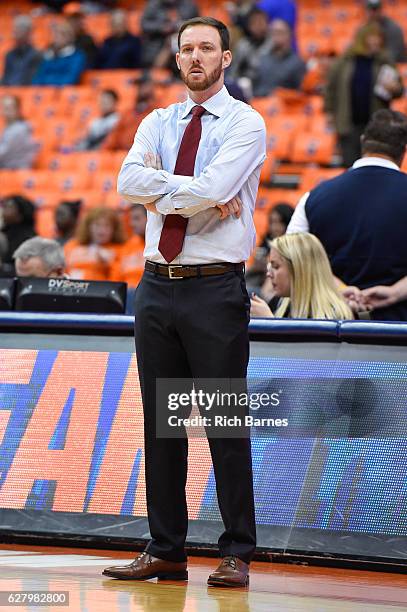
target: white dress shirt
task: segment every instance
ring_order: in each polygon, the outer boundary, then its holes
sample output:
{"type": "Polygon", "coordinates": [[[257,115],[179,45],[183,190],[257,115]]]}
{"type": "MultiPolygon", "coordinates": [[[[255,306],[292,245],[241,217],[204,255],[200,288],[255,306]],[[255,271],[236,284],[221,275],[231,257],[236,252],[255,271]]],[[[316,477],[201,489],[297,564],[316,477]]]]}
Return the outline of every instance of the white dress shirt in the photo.
{"type": "MultiPolygon", "coordinates": [[[[309,232],[309,223],[306,214],[305,206],[310,192],[307,192],[302,196],[297,205],[287,228],[287,233],[305,232],[309,232]]],[[[401,169],[393,162],[383,158],[371,156],[373,157],[364,157],[357,160],[349,171],[368,166],[379,166],[398,171],[401,169]]]]}
{"type": "Polygon", "coordinates": [[[145,258],[153,262],[167,263],[158,250],[158,246],[165,214],[179,214],[189,218],[182,252],[174,259],[173,264],[201,264],[226,261],[237,263],[248,259],[255,245],[255,231],[253,215],[259,181],[261,167],[265,159],[266,141],[264,120],[252,107],[231,97],[224,86],[219,92],[202,104],[206,111],[201,118],[202,133],[196,158],[194,177],[173,174],[178,152],[183,134],[192,117],[190,111],[196,103],[189,98],[183,103],[174,104],[165,109],[157,109],[145,118],[138,128],[133,145],[123,163],[118,180],[118,192],[130,202],[144,204],[156,201],[156,207],[160,214],[148,213],[147,217],[145,258]],[[226,203],[238,194],[242,201],[242,212],[239,220],[232,215],[220,221],[220,212],[216,205],[226,203]],[[144,167],[144,156],[148,151],[161,156],[163,171],[144,167]]]}

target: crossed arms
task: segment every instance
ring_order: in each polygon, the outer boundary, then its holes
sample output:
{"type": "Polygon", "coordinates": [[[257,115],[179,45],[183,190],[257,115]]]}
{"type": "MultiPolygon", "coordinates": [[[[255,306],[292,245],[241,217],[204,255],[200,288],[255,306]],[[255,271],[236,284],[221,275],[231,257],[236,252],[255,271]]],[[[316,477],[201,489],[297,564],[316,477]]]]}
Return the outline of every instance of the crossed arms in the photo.
{"type": "MultiPolygon", "coordinates": [[[[225,215],[237,213],[238,206],[236,196],[252,172],[263,163],[265,156],[265,135],[264,122],[257,113],[248,113],[240,120],[230,127],[216,154],[198,177],[194,177],[171,174],[160,167],[160,148],[159,144],[160,122],[158,111],[153,111],[140,125],[133,145],[121,169],[118,180],[118,190],[121,195],[131,202],[149,205],[154,203],[156,212],[163,214],[179,214],[184,217],[190,217],[208,208],[217,207],[221,209],[221,219],[225,215]]],[[[147,208],[153,212],[152,207],[147,208]]]]}

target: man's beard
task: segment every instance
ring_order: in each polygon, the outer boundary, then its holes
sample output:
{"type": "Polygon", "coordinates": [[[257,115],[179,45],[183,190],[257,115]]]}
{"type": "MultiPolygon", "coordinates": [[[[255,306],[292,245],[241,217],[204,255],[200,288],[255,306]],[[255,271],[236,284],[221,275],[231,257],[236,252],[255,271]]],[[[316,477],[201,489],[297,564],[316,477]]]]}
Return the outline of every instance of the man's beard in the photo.
{"type": "Polygon", "coordinates": [[[181,78],[183,81],[191,91],[203,91],[211,87],[214,83],[218,81],[222,73],[222,62],[221,60],[217,67],[207,76],[201,81],[196,81],[191,78],[192,75],[185,73],[181,68],[180,73],[181,78]]]}

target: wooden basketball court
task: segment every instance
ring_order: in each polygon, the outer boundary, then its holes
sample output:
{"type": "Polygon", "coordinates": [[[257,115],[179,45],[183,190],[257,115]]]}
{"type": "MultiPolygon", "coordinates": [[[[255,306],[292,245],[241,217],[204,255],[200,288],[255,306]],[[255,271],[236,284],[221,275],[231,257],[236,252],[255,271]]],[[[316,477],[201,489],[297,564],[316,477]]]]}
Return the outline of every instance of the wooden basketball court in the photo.
{"type": "Polygon", "coordinates": [[[394,612],[407,610],[407,578],[402,575],[363,571],[308,567],[256,562],[252,564],[250,588],[227,589],[207,587],[206,582],[208,574],[217,564],[217,559],[190,557],[189,562],[189,582],[178,583],[149,581],[143,582],[119,581],[102,577],[101,572],[104,567],[134,558],[134,554],[128,552],[61,548],[31,547],[19,545],[0,545],[0,591],[24,592],[29,591],[69,591],[69,606],[30,606],[24,605],[0,606],[0,610],[71,610],[81,612],[280,612],[289,611],[348,612],[384,611],[394,612]]]}

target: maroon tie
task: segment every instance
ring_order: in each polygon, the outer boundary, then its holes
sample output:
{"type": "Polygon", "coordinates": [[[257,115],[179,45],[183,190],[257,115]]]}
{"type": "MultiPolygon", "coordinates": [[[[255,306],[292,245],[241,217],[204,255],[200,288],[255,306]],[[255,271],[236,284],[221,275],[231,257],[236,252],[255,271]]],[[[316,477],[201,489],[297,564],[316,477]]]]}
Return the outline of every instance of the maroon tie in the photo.
{"type": "MultiPolygon", "coordinates": [[[[187,176],[193,176],[196,156],[201,136],[201,117],[205,110],[202,106],[195,105],[192,110],[192,118],[185,130],[178,153],[174,173],[175,174],[187,176]]],[[[178,214],[168,214],[165,218],[158,247],[160,252],[168,263],[174,260],[175,258],[182,250],[188,219],[183,217],[178,214]]]]}

